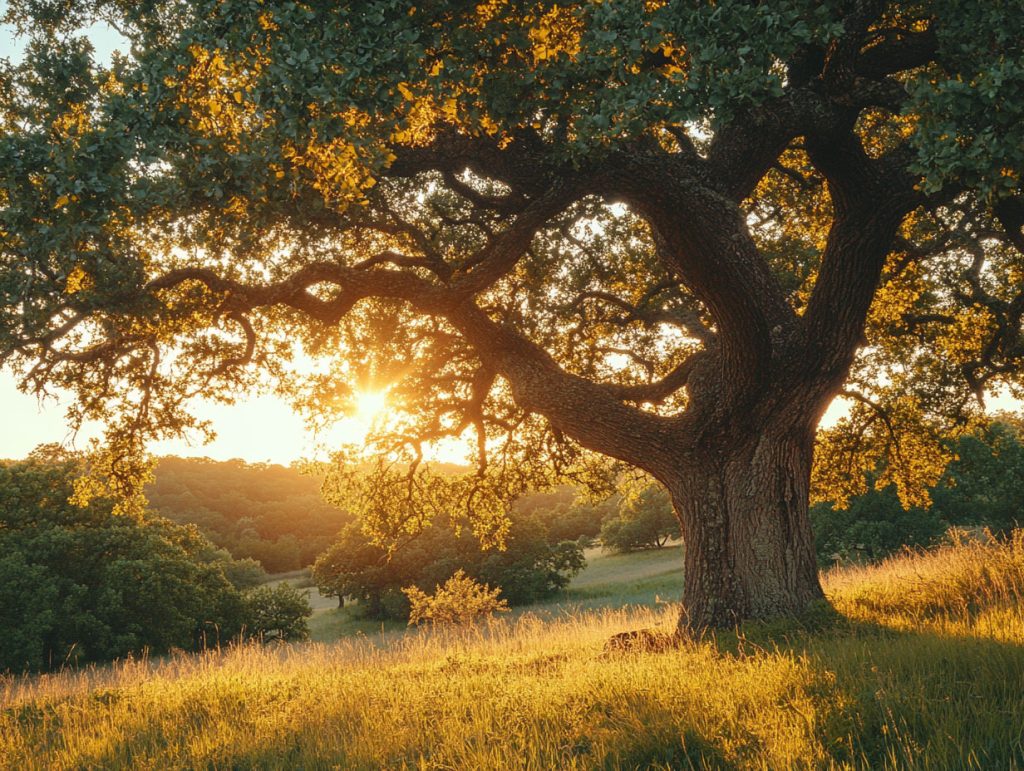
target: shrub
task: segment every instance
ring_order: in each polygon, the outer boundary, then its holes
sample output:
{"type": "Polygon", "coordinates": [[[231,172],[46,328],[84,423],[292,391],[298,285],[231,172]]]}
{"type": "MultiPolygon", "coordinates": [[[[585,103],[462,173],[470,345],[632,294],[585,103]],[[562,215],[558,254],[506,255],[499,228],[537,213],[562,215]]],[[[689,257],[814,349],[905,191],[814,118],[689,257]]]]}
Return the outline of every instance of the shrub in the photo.
{"type": "Polygon", "coordinates": [[[430,596],[417,587],[411,586],[403,589],[410,602],[409,625],[416,625],[428,621],[434,623],[466,623],[490,616],[497,612],[508,612],[508,604],[506,600],[498,598],[500,588],[492,589],[485,584],[481,584],[466,575],[460,568],[443,586],[436,586],[434,595],[430,596]]]}
{"type": "Polygon", "coordinates": [[[306,593],[301,592],[287,583],[282,583],[275,586],[262,586],[252,590],[246,596],[247,615],[250,625],[250,633],[266,641],[273,640],[290,641],[307,639],[309,634],[307,620],[313,613],[306,593]]]}

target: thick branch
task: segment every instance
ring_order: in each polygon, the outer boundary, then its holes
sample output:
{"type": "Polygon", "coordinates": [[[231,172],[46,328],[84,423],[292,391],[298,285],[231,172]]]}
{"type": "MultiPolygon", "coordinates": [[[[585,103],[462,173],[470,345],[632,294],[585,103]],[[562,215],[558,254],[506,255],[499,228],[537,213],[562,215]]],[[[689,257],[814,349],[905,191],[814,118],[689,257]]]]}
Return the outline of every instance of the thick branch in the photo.
{"type": "Polygon", "coordinates": [[[771,337],[773,328],[787,328],[796,319],[776,279],[756,247],[740,208],[731,200],[687,174],[687,169],[666,166],[663,159],[648,156],[625,160],[613,178],[612,184],[619,194],[635,206],[651,225],[659,253],[669,269],[707,308],[716,325],[727,376],[727,383],[756,385],[759,377],[767,372],[772,350],[771,337]],[[733,376],[742,372],[743,379],[733,376]]]}
{"type": "Polygon", "coordinates": [[[454,310],[447,317],[473,347],[485,365],[504,377],[510,384],[513,396],[521,408],[544,415],[554,427],[589,449],[619,459],[655,474],[668,473],[668,469],[651,468],[653,464],[664,461],[663,442],[670,441],[674,426],[672,419],[660,417],[623,404],[614,388],[595,383],[567,372],[543,349],[510,327],[498,324],[477,306],[467,303],[454,310]]]}
{"type": "Polygon", "coordinates": [[[283,281],[265,285],[251,285],[222,277],[212,270],[204,268],[186,268],[171,271],[149,282],[146,288],[153,292],[169,289],[190,281],[201,282],[214,291],[229,294],[222,307],[229,311],[243,311],[275,305],[286,305],[302,311],[326,324],[336,324],[358,300],[374,296],[413,301],[420,307],[437,314],[452,304],[452,296],[443,288],[408,272],[380,268],[369,270],[320,262],[308,264],[283,281]],[[324,283],[337,285],[340,291],[337,297],[322,301],[308,291],[311,287],[324,283]]]}
{"type": "Polygon", "coordinates": [[[919,200],[908,175],[903,177],[888,159],[868,159],[851,129],[839,134],[808,138],[807,147],[815,166],[826,176],[835,213],[821,261],[819,274],[804,317],[808,343],[814,351],[806,363],[821,368],[828,377],[840,378],[844,375],[861,340],[868,311],[900,222],[919,200]]]}
{"type": "MultiPolygon", "coordinates": [[[[643,307],[657,292],[652,289],[635,305],[609,292],[593,290],[583,292],[576,296],[566,307],[570,309],[581,308],[586,300],[596,300],[604,302],[622,311],[626,315],[617,319],[604,319],[613,323],[628,324],[634,322],[640,322],[648,326],[663,324],[674,326],[685,330],[688,335],[706,344],[714,339],[714,333],[704,325],[696,311],[677,308],[643,307]]],[[[660,287],[666,288],[675,286],[675,282],[667,282],[660,287]]]]}
{"type": "Polygon", "coordinates": [[[628,385],[604,385],[605,390],[616,398],[625,401],[657,403],[663,401],[686,385],[692,372],[706,352],[698,351],[689,356],[660,380],[646,384],[628,385]]]}
{"type": "Polygon", "coordinates": [[[509,272],[526,253],[534,237],[543,226],[567,207],[585,195],[588,188],[579,180],[571,178],[554,182],[542,196],[530,202],[507,229],[497,234],[477,253],[466,262],[474,266],[468,273],[455,279],[452,283],[452,288],[461,299],[468,299],[489,287],[509,272]]]}
{"type": "Polygon", "coordinates": [[[855,66],[858,73],[866,77],[879,78],[925,65],[934,60],[937,54],[937,39],[933,30],[916,31],[891,28],[878,32],[861,50],[855,66]]]}

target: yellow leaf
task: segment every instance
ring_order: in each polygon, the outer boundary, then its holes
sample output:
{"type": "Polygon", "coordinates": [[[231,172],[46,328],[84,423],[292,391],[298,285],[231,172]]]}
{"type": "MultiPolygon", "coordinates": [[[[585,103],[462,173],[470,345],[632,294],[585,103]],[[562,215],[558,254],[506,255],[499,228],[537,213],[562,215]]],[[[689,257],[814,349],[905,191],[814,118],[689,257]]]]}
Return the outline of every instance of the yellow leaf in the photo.
{"type": "Polygon", "coordinates": [[[94,283],[91,276],[88,273],[81,265],[76,265],[69,274],[66,279],[65,291],[69,294],[74,294],[92,288],[94,283]]]}
{"type": "Polygon", "coordinates": [[[241,92],[239,91],[235,91],[233,95],[234,99],[236,103],[241,104],[242,102],[243,97],[241,92]]]}
{"type": "Polygon", "coordinates": [[[56,201],[54,205],[54,209],[58,209],[63,207],[67,205],[69,201],[69,197],[66,195],[61,195],[56,201]]]}
{"type": "Polygon", "coordinates": [[[397,84],[397,88],[404,98],[411,101],[414,99],[414,95],[407,83],[403,81],[397,84]]]}

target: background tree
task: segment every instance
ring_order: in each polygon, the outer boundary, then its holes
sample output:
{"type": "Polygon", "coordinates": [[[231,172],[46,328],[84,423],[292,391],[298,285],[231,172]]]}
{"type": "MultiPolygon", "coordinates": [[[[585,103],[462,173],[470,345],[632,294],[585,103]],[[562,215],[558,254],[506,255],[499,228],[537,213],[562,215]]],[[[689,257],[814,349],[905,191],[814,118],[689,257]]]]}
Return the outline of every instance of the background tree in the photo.
{"type": "Polygon", "coordinates": [[[907,547],[920,548],[933,545],[945,535],[950,525],[941,506],[933,506],[928,509],[913,508],[905,510],[892,487],[879,490],[871,489],[851,499],[847,507],[839,509],[828,503],[819,503],[812,507],[810,512],[815,534],[819,563],[823,567],[834,566],[837,561],[863,562],[880,560],[907,547]]]}
{"type": "Polygon", "coordinates": [[[1019,419],[1004,415],[999,418],[960,437],[953,447],[955,458],[948,466],[939,485],[931,493],[935,507],[952,524],[966,526],[986,526],[997,532],[1005,533],[1020,525],[1024,518],[1024,450],[1019,419]]]}
{"type": "MultiPolygon", "coordinates": [[[[338,597],[340,607],[348,597],[359,601],[368,616],[382,618],[388,615],[385,604],[389,593],[393,594],[403,580],[398,562],[388,560],[386,552],[370,543],[357,524],[353,523],[342,529],[333,544],[318,557],[312,568],[312,578],[322,595],[338,597]]],[[[394,612],[401,615],[401,608],[394,612]]]]}
{"type": "Polygon", "coordinates": [[[536,492],[530,493],[517,500],[513,507],[514,511],[532,514],[547,528],[549,542],[578,541],[587,546],[599,536],[602,520],[618,511],[619,495],[614,495],[597,502],[579,499],[579,490],[569,486],[561,486],[548,492],[536,492]]]}
{"type": "Polygon", "coordinates": [[[1005,534],[1019,525],[1024,499],[1024,445],[1021,441],[1019,417],[1003,414],[990,421],[982,422],[956,438],[946,440],[952,459],[936,484],[925,491],[933,502],[928,510],[915,507],[906,510],[901,504],[894,488],[875,489],[874,481],[884,475],[884,469],[867,475],[864,492],[849,499],[847,507],[838,508],[826,501],[812,506],[811,513],[820,565],[833,565],[836,559],[873,560],[887,556],[905,547],[925,547],[938,542],[951,526],[987,528],[997,534],[1005,534]]]}
{"type": "Polygon", "coordinates": [[[874,464],[860,449],[890,456],[881,484],[894,484],[904,505],[927,503],[921,492],[946,466],[938,439],[992,386],[1017,387],[1020,361],[1024,71],[1019,0],[995,3],[828,0],[607,3],[529,1],[407,4],[386,0],[316,4],[235,0],[73,0],[59,4],[12,0],[6,19],[28,35],[26,59],[0,67],[0,352],[32,391],[58,385],[79,395],[71,420],[103,419],[111,429],[98,470],[115,489],[138,481],[142,438],[201,428],[184,407],[194,393],[229,401],[270,375],[318,420],[346,408],[359,388],[383,388],[402,411],[370,443],[386,459],[337,473],[333,489],[380,543],[399,544],[454,502],[486,543],[501,543],[506,502],[522,490],[569,477],[597,486],[608,470],[586,451],[645,470],[669,490],[687,543],[682,625],[696,628],[799,612],[822,598],[807,511],[815,429],[827,405],[844,389],[857,402],[849,418],[824,438],[815,477],[826,498],[854,494],[874,464]],[[421,462],[425,444],[459,436],[476,449],[480,475],[441,476],[421,462]],[[98,65],[77,28],[107,18],[129,41],[126,55],[98,65]],[[325,357],[324,366],[290,368],[288,361],[304,352],[325,357]]]}
{"type": "Polygon", "coordinates": [[[44,566],[31,564],[19,550],[0,555],[0,627],[5,631],[0,637],[0,669],[17,671],[29,668],[42,668],[52,653],[47,646],[47,639],[56,623],[56,616],[59,611],[59,589],[53,577],[44,566]]]}
{"type": "Polygon", "coordinates": [[[600,535],[602,545],[611,551],[625,552],[641,549],[662,548],[671,537],[680,538],[680,527],[667,492],[659,484],[648,484],[632,495],[622,499],[617,512],[607,517],[602,524],[600,535]]]}
{"type": "Polygon", "coordinates": [[[407,588],[414,585],[426,592],[439,585],[461,570],[471,579],[500,589],[504,600],[513,605],[530,604],[550,597],[567,586],[586,564],[581,544],[574,541],[550,542],[543,524],[537,517],[512,512],[503,550],[481,550],[478,540],[449,517],[440,515],[428,526],[391,553],[372,543],[356,522],[341,530],[335,543],[318,558],[313,568],[313,578],[323,595],[357,599],[362,613],[374,618],[408,618],[409,608],[407,588]]]}
{"type": "Polygon", "coordinates": [[[96,498],[86,508],[69,503],[75,479],[82,475],[81,459],[51,447],[42,447],[26,461],[0,464],[0,617],[4,633],[0,648],[0,670],[38,669],[69,664],[109,660],[147,649],[159,654],[176,647],[189,650],[233,641],[248,622],[244,598],[228,577],[234,564],[230,557],[201,536],[195,527],[181,526],[160,518],[138,519],[112,514],[113,501],[96,498]]]}
{"type": "Polygon", "coordinates": [[[313,613],[306,593],[301,592],[286,582],[272,586],[268,585],[261,586],[248,592],[245,599],[247,612],[248,634],[263,640],[295,641],[307,639],[309,635],[308,620],[313,613]]]}

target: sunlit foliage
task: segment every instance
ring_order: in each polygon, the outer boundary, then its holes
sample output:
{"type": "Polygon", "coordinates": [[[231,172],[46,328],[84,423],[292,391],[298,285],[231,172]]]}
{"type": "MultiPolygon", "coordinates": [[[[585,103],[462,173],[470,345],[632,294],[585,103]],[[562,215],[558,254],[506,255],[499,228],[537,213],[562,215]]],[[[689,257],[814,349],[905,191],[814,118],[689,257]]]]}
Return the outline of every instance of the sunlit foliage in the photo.
{"type": "Polygon", "coordinates": [[[429,595],[414,585],[403,589],[410,602],[409,625],[417,625],[425,623],[438,624],[467,623],[484,619],[496,613],[508,611],[508,601],[499,598],[500,588],[480,584],[469,577],[460,569],[442,585],[436,586],[433,594],[429,595]]]}
{"type": "Polygon", "coordinates": [[[75,395],[70,421],[103,420],[108,440],[77,497],[131,491],[144,479],[143,439],[210,431],[188,411],[197,396],[229,403],[256,387],[277,388],[321,427],[358,408],[359,393],[386,389],[389,408],[361,450],[337,455],[328,486],[382,545],[413,536],[441,509],[461,511],[483,543],[501,547],[507,503],[522,492],[570,480],[607,493],[622,471],[604,456],[668,477],[641,440],[633,449],[594,432],[613,406],[637,431],[608,430],[617,439],[677,430],[702,390],[701,415],[745,414],[733,387],[739,371],[774,377],[773,351],[818,344],[804,325],[847,320],[849,344],[821,377],[831,396],[845,378],[853,412],[820,440],[816,496],[842,503],[885,458],[877,484],[894,485],[904,505],[919,505],[949,459],[937,439],[970,425],[985,394],[1002,387],[1020,393],[1024,131],[1024,59],[1017,29],[1022,3],[742,2],[646,2],[329,3],[151,0],[11,0],[5,19],[25,34],[26,57],[0,65],[0,354],[30,390],[68,389],[75,395]],[[829,304],[823,266],[844,241],[834,225],[853,210],[872,213],[877,202],[835,194],[845,186],[828,159],[839,137],[906,199],[880,280],[862,288],[867,321],[856,302],[829,304]],[[763,297],[713,291],[730,250],[707,272],[699,235],[671,247],[652,210],[637,203],[668,171],[722,203],[761,288],[777,289],[786,330],[757,316],[763,297]],[[98,62],[80,29],[106,19],[125,37],[123,54],[98,62]],[[473,475],[440,474],[429,460],[446,441],[477,462],[473,475]],[[361,466],[365,449],[380,459],[361,466]]]}

